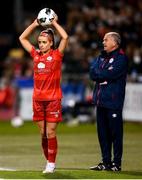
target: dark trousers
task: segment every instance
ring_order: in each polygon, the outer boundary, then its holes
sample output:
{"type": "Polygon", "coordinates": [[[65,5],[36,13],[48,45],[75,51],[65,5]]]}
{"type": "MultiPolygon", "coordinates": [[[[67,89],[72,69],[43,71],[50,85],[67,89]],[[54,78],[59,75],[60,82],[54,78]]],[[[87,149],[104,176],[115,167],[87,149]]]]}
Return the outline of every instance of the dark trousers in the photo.
{"type": "Polygon", "coordinates": [[[111,163],[112,161],[118,165],[121,165],[122,154],[123,146],[123,125],[122,114],[122,110],[115,110],[102,107],[97,107],[97,125],[98,137],[101,149],[102,155],[102,161],[105,163],[111,163]]]}

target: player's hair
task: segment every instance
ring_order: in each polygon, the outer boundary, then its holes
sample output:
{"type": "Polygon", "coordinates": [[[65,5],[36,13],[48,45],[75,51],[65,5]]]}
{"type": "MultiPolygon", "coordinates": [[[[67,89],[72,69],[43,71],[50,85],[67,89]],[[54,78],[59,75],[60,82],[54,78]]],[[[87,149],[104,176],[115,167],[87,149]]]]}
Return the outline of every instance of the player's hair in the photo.
{"type": "Polygon", "coordinates": [[[110,32],[106,34],[112,36],[114,40],[117,44],[119,47],[121,44],[121,37],[119,33],[115,32],[110,32]]]}
{"type": "Polygon", "coordinates": [[[51,40],[53,43],[54,44],[50,47],[53,49],[55,49],[55,44],[54,31],[50,28],[47,29],[42,31],[41,32],[39,35],[40,36],[45,36],[50,38],[48,39],[52,39],[51,40]]]}

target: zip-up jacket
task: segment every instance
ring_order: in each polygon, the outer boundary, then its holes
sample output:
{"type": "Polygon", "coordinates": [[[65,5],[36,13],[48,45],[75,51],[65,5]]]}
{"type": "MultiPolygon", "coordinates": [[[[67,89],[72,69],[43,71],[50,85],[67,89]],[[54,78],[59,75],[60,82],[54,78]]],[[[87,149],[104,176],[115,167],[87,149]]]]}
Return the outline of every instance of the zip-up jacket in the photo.
{"type": "Polygon", "coordinates": [[[90,69],[90,76],[91,80],[95,81],[95,87],[93,93],[93,101],[95,105],[112,109],[122,109],[123,107],[125,95],[126,78],[127,74],[128,59],[127,57],[121,49],[117,49],[109,53],[107,53],[104,51],[96,58],[94,60],[91,64],[90,69]]]}

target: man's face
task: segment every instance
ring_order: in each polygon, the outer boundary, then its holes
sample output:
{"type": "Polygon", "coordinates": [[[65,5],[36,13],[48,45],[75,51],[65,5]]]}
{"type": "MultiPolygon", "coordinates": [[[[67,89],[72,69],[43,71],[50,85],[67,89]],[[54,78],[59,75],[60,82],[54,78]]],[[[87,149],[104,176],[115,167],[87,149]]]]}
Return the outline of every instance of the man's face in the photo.
{"type": "Polygon", "coordinates": [[[110,52],[116,49],[118,46],[114,39],[111,35],[106,34],[104,37],[103,42],[104,49],[106,52],[110,52]]]}

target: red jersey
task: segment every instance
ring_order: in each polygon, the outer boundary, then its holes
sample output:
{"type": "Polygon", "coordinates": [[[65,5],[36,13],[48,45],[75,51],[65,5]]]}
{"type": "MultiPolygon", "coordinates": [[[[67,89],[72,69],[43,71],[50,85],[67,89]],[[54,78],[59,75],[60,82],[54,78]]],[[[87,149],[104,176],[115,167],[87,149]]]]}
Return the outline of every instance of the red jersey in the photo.
{"type": "Polygon", "coordinates": [[[34,86],[33,99],[41,101],[47,101],[61,99],[62,97],[62,93],[60,84],[61,76],[61,66],[62,62],[63,54],[60,53],[58,49],[55,50],[51,49],[50,52],[43,55],[41,54],[39,50],[36,50],[33,46],[31,53],[32,58],[33,56],[34,68],[34,86]]]}

